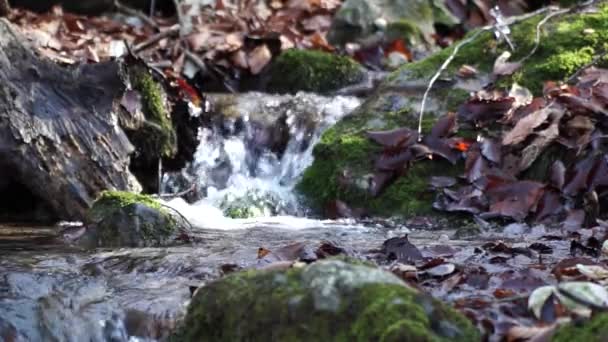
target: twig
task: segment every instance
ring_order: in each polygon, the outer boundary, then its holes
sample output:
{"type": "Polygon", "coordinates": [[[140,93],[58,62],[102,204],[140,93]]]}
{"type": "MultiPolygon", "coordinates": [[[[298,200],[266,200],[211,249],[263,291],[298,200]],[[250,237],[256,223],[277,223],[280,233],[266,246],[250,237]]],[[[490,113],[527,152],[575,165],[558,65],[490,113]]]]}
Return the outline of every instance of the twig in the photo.
{"type": "Polygon", "coordinates": [[[180,212],[176,209],[170,206],[166,205],[162,203],[157,203],[161,206],[169,209],[175,213],[189,225],[190,231],[194,231],[194,227],[190,221],[180,212]]]}
{"type": "MultiPolygon", "coordinates": [[[[442,72],[446,69],[453,60],[461,47],[471,42],[478,37],[480,33],[495,29],[495,25],[488,25],[481,28],[468,38],[458,43],[450,55],[441,66],[431,79],[426,89],[420,106],[418,127],[419,141],[422,141],[422,124],[425,106],[429,94],[434,84],[440,76],[442,72]]],[[[526,56],[523,60],[529,58],[537,49],[540,42],[540,35],[539,31],[541,26],[553,16],[566,13],[571,11],[575,8],[581,8],[592,4],[597,0],[590,0],[580,5],[572,8],[562,10],[558,10],[546,16],[537,26],[537,35],[535,41],[535,45],[531,53],[526,56]]],[[[528,19],[545,12],[555,10],[555,7],[545,7],[540,9],[523,15],[507,18],[504,25],[508,26],[528,19]]]]}
{"type": "Polygon", "coordinates": [[[431,79],[424,93],[420,107],[418,129],[419,141],[423,140],[422,139],[422,127],[423,115],[425,107],[426,102],[429,94],[434,84],[440,76],[443,71],[448,67],[451,62],[455,57],[461,47],[471,42],[478,37],[481,33],[493,28],[493,25],[488,27],[484,27],[473,34],[468,38],[458,43],[448,58],[444,62],[439,69],[434,75],[431,79]]]}
{"type": "Polygon", "coordinates": [[[151,0],[149,11],[149,15],[152,19],[154,16],[155,12],[156,2],[155,0],[151,0]]]}
{"type": "MultiPolygon", "coordinates": [[[[210,72],[210,67],[201,59],[196,55],[189,50],[184,48],[184,53],[185,57],[191,60],[204,74],[208,74],[212,76],[217,77],[217,76],[210,72]]],[[[238,91],[227,82],[223,82],[225,87],[232,93],[236,93],[238,91]]],[[[230,77],[224,73],[220,70],[216,68],[212,69],[217,73],[221,74],[224,79],[228,79],[230,77]]]]}
{"type": "Polygon", "coordinates": [[[149,26],[155,29],[158,29],[158,26],[155,21],[143,13],[137,10],[128,7],[122,4],[117,0],[114,0],[114,5],[116,9],[128,15],[135,16],[142,20],[144,22],[149,26]]]}
{"type": "Polygon", "coordinates": [[[534,45],[531,51],[524,57],[519,61],[520,64],[527,60],[528,59],[535,54],[540,44],[540,31],[542,26],[548,22],[548,20],[555,16],[567,13],[572,9],[567,8],[569,9],[558,10],[554,12],[548,14],[537,24],[536,29],[536,33],[535,38],[534,45]]]}
{"type": "Polygon", "coordinates": [[[178,25],[179,23],[180,27],[179,31],[180,37],[184,35],[185,26],[183,24],[183,14],[181,11],[181,7],[179,1],[180,0],[173,0],[177,17],[178,25]]]}
{"type": "Polygon", "coordinates": [[[189,188],[180,192],[163,194],[158,193],[158,197],[162,199],[163,198],[171,198],[180,197],[185,195],[193,191],[195,191],[196,187],[196,185],[194,182],[189,188]]]}
{"type": "Polygon", "coordinates": [[[133,49],[133,53],[138,53],[148,48],[162,39],[179,33],[180,28],[180,24],[176,24],[165,30],[160,32],[150,37],[145,41],[136,45],[133,49]]]}
{"type": "Polygon", "coordinates": [[[608,55],[608,51],[604,51],[597,56],[596,55],[592,61],[586,64],[580,68],[571,76],[567,79],[566,83],[569,83],[574,81],[583,71],[599,62],[600,60],[608,55]]]}
{"type": "Polygon", "coordinates": [[[11,10],[11,8],[8,2],[8,0],[0,0],[0,17],[8,16],[10,14],[11,10]]]}

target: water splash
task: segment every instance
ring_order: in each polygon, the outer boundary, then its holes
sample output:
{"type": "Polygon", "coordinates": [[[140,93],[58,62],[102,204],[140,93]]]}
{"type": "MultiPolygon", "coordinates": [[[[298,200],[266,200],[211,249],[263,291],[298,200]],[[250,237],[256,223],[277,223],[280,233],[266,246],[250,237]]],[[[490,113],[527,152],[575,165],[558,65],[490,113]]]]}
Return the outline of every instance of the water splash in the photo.
{"type": "Polygon", "coordinates": [[[196,152],[194,162],[178,175],[166,175],[164,182],[166,192],[176,192],[189,183],[196,183],[203,196],[190,206],[178,199],[167,203],[181,212],[197,226],[219,228],[241,226],[225,217],[267,217],[285,215],[306,216],[306,208],[302,207],[293,189],[302,173],[313,161],[313,147],[326,129],[356,108],[361,103],[358,98],[339,96],[330,98],[308,93],[299,93],[295,95],[272,95],[257,93],[209,96],[213,109],[209,115],[209,124],[200,130],[201,143],[196,152]]]}

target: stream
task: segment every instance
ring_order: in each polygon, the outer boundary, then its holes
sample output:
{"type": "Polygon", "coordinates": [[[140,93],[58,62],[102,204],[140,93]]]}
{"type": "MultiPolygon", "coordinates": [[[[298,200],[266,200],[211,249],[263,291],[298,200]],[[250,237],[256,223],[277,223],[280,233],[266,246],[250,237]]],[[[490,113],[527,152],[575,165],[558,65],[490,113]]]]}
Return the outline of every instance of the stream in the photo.
{"type": "MultiPolygon", "coordinates": [[[[6,231],[15,230],[15,235],[4,234],[0,239],[0,341],[162,341],[183,316],[190,297],[190,287],[203,284],[234,268],[267,267],[268,260],[258,258],[259,247],[273,251],[298,242],[315,249],[325,241],[362,257],[371,256],[387,238],[409,234],[413,244],[427,246],[446,241],[452,232],[448,230],[418,230],[388,221],[320,220],[304,205],[293,190],[299,176],[312,161],[312,149],[324,130],[359,105],[359,99],[341,96],[329,98],[303,93],[292,96],[252,94],[210,96],[212,108],[207,126],[200,130],[201,142],[193,163],[179,173],[164,175],[164,192],[178,192],[195,183],[200,193],[189,203],[180,198],[165,202],[186,217],[194,227],[195,243],[167,248],[133,248],[86,250],[60,242],[55,236],[61,227],[2,227],[6,231]],[[246,208],[245,212],[257,217],[236,219],[226,216],[236,208],[246,208]]],[[[470,242],[451,240],[450,244],[470,248],[470,242]]]]}

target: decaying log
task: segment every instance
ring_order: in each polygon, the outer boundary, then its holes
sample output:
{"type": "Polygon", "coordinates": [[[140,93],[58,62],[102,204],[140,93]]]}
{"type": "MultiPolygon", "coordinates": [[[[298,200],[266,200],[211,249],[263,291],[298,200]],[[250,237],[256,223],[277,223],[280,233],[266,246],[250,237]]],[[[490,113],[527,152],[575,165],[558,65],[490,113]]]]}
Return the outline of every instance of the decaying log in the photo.
{"type": "MultiPolygon", "coordinates": [[[[111,62],[65,68],[37,56],[5,19],[0,19],[0,178],[23,184],[29,191],[48,205],[60,219],[82,219],[86,211],[99,192],[106,189],[138,190],[140,186],[129,170],[129,156],[135,149],[119,125],[119,120],[117,108],[124,90],[118,63],[111,62]]],[[[3,193],[2,197],[19,195],[3,193]]]]}

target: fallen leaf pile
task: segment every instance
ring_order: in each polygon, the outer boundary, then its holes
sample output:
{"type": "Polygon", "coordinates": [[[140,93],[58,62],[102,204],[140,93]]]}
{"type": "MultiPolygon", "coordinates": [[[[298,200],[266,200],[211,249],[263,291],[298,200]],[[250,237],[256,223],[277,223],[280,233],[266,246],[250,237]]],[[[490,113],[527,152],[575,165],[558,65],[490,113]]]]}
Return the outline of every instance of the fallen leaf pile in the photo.
{"type": "Polygon", "coordinates": [[[549,222],[562,222],[562,228],[573,232],[583,227],[597,226],[602,213],[606,212],[606,196],[608,188],[608,159],[605,154],[605,140],[608,128],[605,118],[608,113],[608,70],[591,68],[583,72],[576,85],[559,85],[553,82],[546,82],[543,97],[535,98],[526,90],[515,85],[510,92],[478,92],[458,109],[458,113],[450,113],[438,120],[431,132],[420,139],[417,132],[407,128],[378,132],[368,132],[369,138],[385,148],[376,161],[372,194],[377,195],[399,176],[406,173],[410,164],[424,160],[442,158],[455,165],[460,162],[464,165],[462,177],[455,179],[445,177],[431,179],[431,186],[438,189],[438,198],[434,205],[436,209],[452,212],[467,212],[482,219],[503,218],[516,221],[549,222]],[[476,141],[459,137],[459,126],[478,135],[476,141]]]}
{"type": "MultiPolygon", "coordinates": [[[[173,18],[158,17],[141,19],[145,15],[137,16],[124,15],[119,13],[93,17],[64,13],[60,7],[55,7],[48,13],[39,14],[20,9],[14,9],[8,19],[17,24],[42,54],[60,63],[71,64],[78,62],[98,62],[121,56],[126,53],[125,42],[151,65],[170,69],[179,75],[188,61],[186,51],[190,52],[203,61],[211,61],[217,66],[234,67],[257,74],[266,66],[273,56],[288,48],[310,48],[334,51],[325,39],[325,34],[329,28],[332,16],[341,4],[340,0],[282,1],[217,1],[214,5],[197,9],[185,4],[180,5],[180,11],[192,27],[183,27],[173,18]]],[[[201,67],[195,63],[189,67],[197,70],[187,72],[191,75],[201,67]]]]}
{"type": "MultiPolygon", "coordinates": [[[[337,50],[325,40],[333,17],[343,0],[271,0],[267,1],[239,0],[216,0],[213,5],[198,7],[183,3],[179,7],[180,18],[148,17],[144,14],[120,5],[116,12],[93,17],[65,13],[60,7],[54,7],[50,12],[39,14],[16,8],[9,14],[9,20],[18,25],[42,54],[60,63],[71,64],[79,62],[98,62],[122,56],[127,52],[126,44],[153,67],[190,78],[197,72],[208,67],[200,64],[211,64],[213,68],[222,68],[221,76],[239,78],[239,73],[259,74],[272,59],[282,51],[289,48],[316,49],[332,52],[337,50]]],[[[471,28],[496,21],[496,13],[492,14],[491,0],[475,1],[471,4],[463,0],[446,0],[445,4],[454,16],[471,28]]],[[[376,58],[384,58],[392,54],[400,54],[408,61],[413,61],[413,56],[403,40],[399,39],[380,46],[369,47],[368,51],[349,51],[365,65],[382,65],[376,58]]],[[[535,8],[530,1],[499,1],[500,15],[516,15],[535,8]]],[[[438,45],[446,46],[463,35],[464,31],[457,27],[443,29],[435,38],[438,45]]]]}

